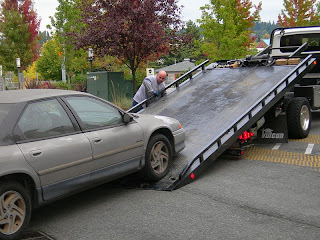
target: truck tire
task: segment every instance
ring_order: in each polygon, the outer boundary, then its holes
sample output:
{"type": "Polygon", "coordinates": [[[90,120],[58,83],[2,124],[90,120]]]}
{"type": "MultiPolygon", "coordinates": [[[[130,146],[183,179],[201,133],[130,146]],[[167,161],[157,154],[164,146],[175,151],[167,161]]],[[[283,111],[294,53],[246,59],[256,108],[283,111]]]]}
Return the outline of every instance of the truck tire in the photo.
{"type": "Polygon", "coordinates": [[[147,181],[157,181],[163,178],[168,173],[172,160],[172,147],[167,137],[161,134],[156,135],[152,136],[148,143],[145,156],[145,165],[141,172],[143,179],[147,181]]]}
{"type": "Polygon", "coordinates": [[[1,220],[0,227],[0,239],[8,240],[17,239],[19,238],[28,225],[31,217],[31,199],[29,194],[27,190],[20,184],[16,182],[11,181],[9,182],[4,182],[0,183],[0,216],[1,220]]]}
{"type": "Polygon", "coordinates": [[[311,122],[311,113],[309,101],[306,98],[302,97],[298,97],[291,99],[292,100],[288,103],[287,110],[287,114],[288,132],[289,138],[298,139],[306,138],[308,135],[310,130],[311,122]]]}

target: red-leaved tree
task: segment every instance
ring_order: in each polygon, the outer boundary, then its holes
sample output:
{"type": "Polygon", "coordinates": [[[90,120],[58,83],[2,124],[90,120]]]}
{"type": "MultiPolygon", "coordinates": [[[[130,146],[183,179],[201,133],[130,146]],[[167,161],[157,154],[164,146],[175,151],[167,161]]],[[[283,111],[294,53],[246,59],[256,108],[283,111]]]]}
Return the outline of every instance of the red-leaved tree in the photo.
{"type": "Polygon", "coordinates": [[[29,41],[33,56],[33,61],[34,61],[38,58],[40,45],[39,47],[39,43],[38,45],[39,35],[40,19],[37,18],[37,14],[34,10],[33,8],[33,4],[32,0],[24,0],[21,5],[20,7],[20,11],[23,14],[25,23],[27,23],[29,32],[30,33],[29,40],[29,41]]]}
{"type": "Polygon", "coordinates": [[[38,47],[37,43],[38,37],[38,32],[40,21],[37,17],[37,15],[33,8],[33,4],[32,0],[5,0],[1,3],[0,20],[0,30],[1,34],[0,43],[0,61],[5,70],[12,70],[16,69],[15,62],[15,58],[19,57],[21,60],[21,68],[24,69],[36,59],[38,55],[38,47]]]}
{"type": "Polygon", "coordinates": [[[320,23],[320,19],[318,14],[316,12],[316,8],[315,10],[317,0],[284,0],[283,6],[286,9],[282,10],[280,15],[279,13],[278,20],[277,24],[283,27],[292,27],[301,26],[316,25],[320,23]]]}
{"type": "Polygon", "coordinates": [[[175,33],[181,28],[180,9],[177,4],[177,0],[94,0],[83,1],[83,11],[84,15],[81,21],[87,27],[80,33],[74,35],[75,45],[80,48],[92,47],[96,53],[101,56],[108,55],[114,56],[120,59],[131,69],[133,81],[133,87],[134,93],[137,89],[136,84],[136,70],[141,62],[158,56],[169,51],[171,45],[177,43],[181,38],[175,33]]]}

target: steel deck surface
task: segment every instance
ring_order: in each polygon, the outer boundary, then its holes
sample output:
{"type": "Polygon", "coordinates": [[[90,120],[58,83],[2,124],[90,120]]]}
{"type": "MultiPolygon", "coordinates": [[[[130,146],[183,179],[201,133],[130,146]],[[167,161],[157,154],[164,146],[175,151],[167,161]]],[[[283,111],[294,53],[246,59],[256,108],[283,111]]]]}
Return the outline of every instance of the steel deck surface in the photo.
{"type": "Polygon", "coordinates": [[[208,69],[190,81],[181,86],[179,89],[174,91],[155,102],[141,112],[143,114],[150,114],[167,116],[175,118],[179,120],[186,132],[186,146],[184,150],[180,152],[174,160],[171,170],[167,176],[162,180],[158,184],[164,187],[177,179],[184,166],[191,160],[204,150],[207,145],[212,142],[232,125],[235,121],[239,119],[244,112],[251,108],[275,86],[279,84],[296,66],[291,66],[261,66],[231,69],[229,68],[220,68],[208,69]]]}

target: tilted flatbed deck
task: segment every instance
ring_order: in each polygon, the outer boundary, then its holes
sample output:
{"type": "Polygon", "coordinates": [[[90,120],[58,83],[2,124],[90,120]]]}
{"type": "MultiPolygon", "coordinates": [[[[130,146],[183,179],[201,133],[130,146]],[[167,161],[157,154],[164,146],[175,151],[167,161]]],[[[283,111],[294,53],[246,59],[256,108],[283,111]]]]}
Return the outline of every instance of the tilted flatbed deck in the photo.
{"type": "Polygon", "coordinates": [[[217,158],[231,145],[235,142],[239,135],[249,128],[258,120],[278,101],[282,98],[287,90],[307,72],[314,59],[310,56],[297,66],[285,65],[287,66],[263,66],[236,68],[235,69],[225,68],[213,68],[211,63],[204,71],[198,73],[190,79],[182,84],[172,92],[157,101],[152,103],[139,113],[168,116],[178,119],[181,123],[186,132],[186,148],[178,154],[174,160],[169,174],[163,179],[155,184],[153,188],[164,190],[171,190],[179,187],[191,181],[190,173],[194,173],[195,177],[217,158]]]}

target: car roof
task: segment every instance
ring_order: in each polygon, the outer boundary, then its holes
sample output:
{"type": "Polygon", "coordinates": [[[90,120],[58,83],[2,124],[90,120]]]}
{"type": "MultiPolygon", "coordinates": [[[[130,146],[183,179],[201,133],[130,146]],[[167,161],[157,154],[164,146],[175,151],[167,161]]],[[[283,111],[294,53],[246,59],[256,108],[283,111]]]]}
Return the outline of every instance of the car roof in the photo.
{"type": "Polygon", "coordinates": [[[0,103],[16,103],[35,100],[44,98],[60,96],[69,95],[91,95],[89,94],[77,91],[64,90],[56,89],[26,89],[24,90],[16,90],[0,91],[0,103]]]}

